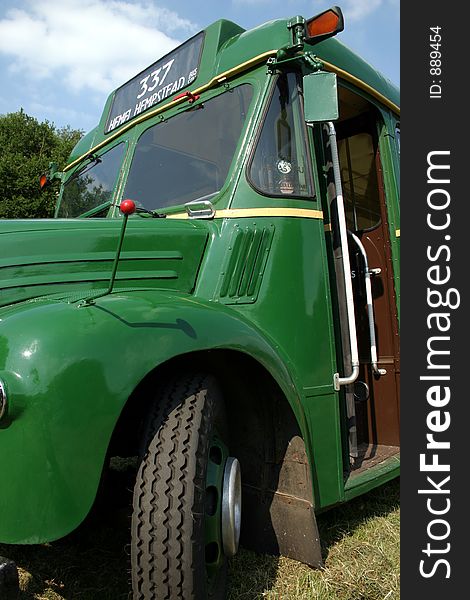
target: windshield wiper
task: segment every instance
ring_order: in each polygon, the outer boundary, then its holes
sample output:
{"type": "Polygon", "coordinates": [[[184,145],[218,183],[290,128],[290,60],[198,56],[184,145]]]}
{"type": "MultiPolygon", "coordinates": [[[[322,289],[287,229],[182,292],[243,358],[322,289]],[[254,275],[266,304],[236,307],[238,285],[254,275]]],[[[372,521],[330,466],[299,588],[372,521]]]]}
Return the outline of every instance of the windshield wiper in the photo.
{"type": "Polygon", "coordinates": [[[137,207],[136,205],[136,211],[134,211],[138,214],[147,214],[151,216],[153,218],[166,218],[167,216],[166,214],[162,213],[157,213],[159,212],[149,210],[142,207],[137,207]]]}
{"type": "Polygon", "coordinates": [[[70,177],[66,183],[67,184],[85,173],[96,165],[102,162],[102,158],[91,153],[85,157],[85,161],[90,161],[82,166],[82,168],[74,172],[70,177]]]}
{"type": "MultiPolygon", "coordinates": [[[[133,201],[135,205],[135,209],[134,213],[136,214],[140,214],[141,216],[148,215],[153,218],[166,218],[167,216],[166,214],[162,213],[157,213],[159,212],[149,210],[143,207],[139,206],[133,201]]],[[[121,206],[118,204],[112,204],[112,206],[121,206]]]]}

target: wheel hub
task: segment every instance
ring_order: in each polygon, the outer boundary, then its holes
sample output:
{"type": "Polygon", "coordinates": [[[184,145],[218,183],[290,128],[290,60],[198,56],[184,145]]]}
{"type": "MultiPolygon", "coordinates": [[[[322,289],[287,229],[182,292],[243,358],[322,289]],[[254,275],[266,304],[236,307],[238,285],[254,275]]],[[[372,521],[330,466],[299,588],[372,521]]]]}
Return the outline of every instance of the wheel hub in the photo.
{"type": "Polygon", "coordinates": [[[241,525],[241,471],[239,461],[233,457],[228,457],[226,461],[223,480],[222,499],[222,538],[224,553],[227,557],[231,557],[235,555],[238,549],[241,525]]]}

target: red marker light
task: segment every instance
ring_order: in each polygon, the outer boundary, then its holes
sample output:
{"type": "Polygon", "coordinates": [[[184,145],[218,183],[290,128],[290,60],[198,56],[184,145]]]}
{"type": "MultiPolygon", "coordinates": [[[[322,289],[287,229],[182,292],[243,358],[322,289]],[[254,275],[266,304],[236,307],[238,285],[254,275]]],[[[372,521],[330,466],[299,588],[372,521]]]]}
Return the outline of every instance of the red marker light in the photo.
{"type": "Polygon", "coordinates": [[[133,214],[136,210],[136,206],[134,201],[130,199],[126,199],[121,202],[120,207],[120,211],[125,215],[129,215],[133,214]]]}
{"type": "Polygon", "coordinates": [[[48,182],[47,176],[44,174],[40,176],[39,182],[41,190],[48,182]]]}
{"type": "Polygon", "coordinates": [[[309,19],[306,23],[307,39],[305,40],[309,43],[316,43],[322,40],[333,36],[344,30],[344,20],[342,12],[340,8],[335,6],[309,19]]]}
{"type": "Polygon", "coordinates": [[[339,23],[339,16],[332,11],[333,10],[328,10],[311,21],[307,23],[307,30],[310,37],[315,37],[322,34],[333,33],[336,29],[339,23]]]}

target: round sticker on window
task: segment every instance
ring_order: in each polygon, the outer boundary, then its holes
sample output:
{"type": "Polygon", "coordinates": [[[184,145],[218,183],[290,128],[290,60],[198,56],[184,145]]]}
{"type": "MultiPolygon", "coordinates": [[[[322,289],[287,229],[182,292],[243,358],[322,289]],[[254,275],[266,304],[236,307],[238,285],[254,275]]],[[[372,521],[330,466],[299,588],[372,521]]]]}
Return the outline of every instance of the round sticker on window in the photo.
{"type": "Polygon", "coordinates": [[[291,163],[286,160],[282,159],[280,159],[277,163],[277,168],[279,172],[283,174],[287,174],[291,172],[292,168],[291,163]]]}
{"type": "Polygon", "coordinates": [[[287,179],[282,179],[279,183],[279,188],[282,194],[293,194],[294,190],[294,186],[291,180],[287,179]]]}

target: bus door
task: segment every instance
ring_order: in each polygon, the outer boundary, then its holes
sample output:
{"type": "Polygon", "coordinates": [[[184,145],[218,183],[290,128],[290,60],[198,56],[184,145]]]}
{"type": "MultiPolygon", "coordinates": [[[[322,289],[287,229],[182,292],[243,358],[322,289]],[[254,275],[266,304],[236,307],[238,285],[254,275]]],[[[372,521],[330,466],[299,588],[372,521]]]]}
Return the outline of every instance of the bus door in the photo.
{"type": "MultiPolygon", "coordinates": [[[[399,452],[399,346],[398,327],[386,202],[377,132],[379,113],[361,97],[344,88],[340,88],[340,119],[335,124],[347,226],[360,366],[359,376],[355,383],[345,387],[350,478],[399,452]],[[372,324],[369,317],[366,277],[368,268],[374,318],[372,324]],[[375,365],[371,348],[371,328],[375,337],[377,360],[375,365]]],[[[337,311],[341,318],[341,305],[337,311]]],[[[344,330],[344,318],[340,325],[344,330]]]]}

